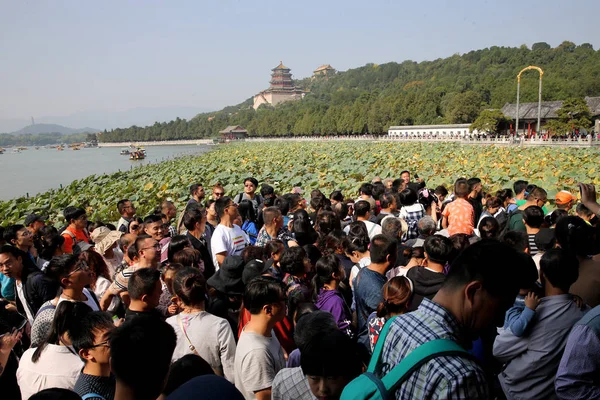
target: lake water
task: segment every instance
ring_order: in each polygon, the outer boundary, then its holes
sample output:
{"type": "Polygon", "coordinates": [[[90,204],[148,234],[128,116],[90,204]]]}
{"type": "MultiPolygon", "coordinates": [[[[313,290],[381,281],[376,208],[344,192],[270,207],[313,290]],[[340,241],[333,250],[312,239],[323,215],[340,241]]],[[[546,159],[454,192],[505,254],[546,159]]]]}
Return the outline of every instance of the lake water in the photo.
{"type": "Polygon", "coordinates": [[[5,153],[0,155],[0,200],[7,200],[28,194],[32,196],[50,189],[68,185],[74,180],[83,178],[93,174],[101,174],[128,170],[136,165],[154,163],[185,155],[198,155],[211,150],[212,146],[202,145],[183,145],[179,146],[146,146],[147,156],[145,160],[130,161],[128,156],[120,155],[121,148],[115,147],[93,148],[82,148],[78,152],[66,147],[64,151],[40,147],[37,151],[32,147],[14,154],[12,148],[5,149],[5,153]]]}

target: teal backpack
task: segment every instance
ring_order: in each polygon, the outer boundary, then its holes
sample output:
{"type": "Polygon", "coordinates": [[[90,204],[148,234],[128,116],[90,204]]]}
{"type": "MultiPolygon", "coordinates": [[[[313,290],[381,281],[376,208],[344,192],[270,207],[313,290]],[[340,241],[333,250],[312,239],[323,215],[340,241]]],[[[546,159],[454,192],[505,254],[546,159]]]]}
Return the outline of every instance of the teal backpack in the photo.
{"type": "Polygon", "coordinates": [[[392,317],[384,326],[378,338],[373,354],[366,372],[349,383],[343,391],[340,400],[377,400],[394,399],[396,390],[415,372],[425,363],[436,357],[456,355],[471,359],[474,357],[451,339],[438,339],[424,343],[416,348],[411,352],[386,375],[380,379],[374,374],[376,367],[380,360],[384,343],[391,324],[396,317],[392,317]]]}

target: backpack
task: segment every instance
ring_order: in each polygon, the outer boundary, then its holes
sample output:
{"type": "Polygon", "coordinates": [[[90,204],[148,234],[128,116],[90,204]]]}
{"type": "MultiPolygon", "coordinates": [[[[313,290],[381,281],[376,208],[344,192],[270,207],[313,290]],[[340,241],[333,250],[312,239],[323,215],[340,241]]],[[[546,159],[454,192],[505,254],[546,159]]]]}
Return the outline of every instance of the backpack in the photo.
{"type": "Polygon", "coordinates": [[[73,242],[72,246],[72,250],[73,254],[79,254],[86,250],[86,249],[90,247],[88,246],[89,244],[84,241],[79,240],[77,239],[75,234],[70,231],[65,229],[62,234],[63,235],[68,234],[66,235],[70,236],[73,242]]]}
{"type": "Polygon", "coordinates": [[[500,233],[499,237],[503,237],[507,232],[511,230],[510,228],[510,224],[511,220],[514,215],[523,214],[523,210],[521,210],[517,208],[508,213],[507,212],[506,221],[503,227],[501,227],[500,233]]]}
{"type": "Polygon", "coordinates": [[[86,400],[94,398],[99,398],[104,400],[104,396],[103,398],[101,395],[94,393],[89,393],[83,396],[82,395],[82,400],[86,400]]]}
{"type": "Polygon", "coordinates": [[[391,324],[396,317],[392,317],[384,326],[379,336],[368,367],[367,371],[350,382],[343,390],[340,400],[379,400],[395,398],[395,392],[412,374],[420,369],[423,364],[437,357],[455,355],[472,359],[475,358],[455,342],[449,339],[438,339],[427,342],[417,347],[411,352],[386,375],[380,379],[374,373],[381,357],[384,343],[391,324]]]}

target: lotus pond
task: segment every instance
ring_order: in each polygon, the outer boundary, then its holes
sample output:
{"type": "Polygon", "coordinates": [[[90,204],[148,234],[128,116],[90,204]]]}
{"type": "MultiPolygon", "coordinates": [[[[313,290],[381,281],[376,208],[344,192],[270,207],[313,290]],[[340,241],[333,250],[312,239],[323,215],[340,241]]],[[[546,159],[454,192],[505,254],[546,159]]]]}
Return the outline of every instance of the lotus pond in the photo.
{"type": "Polygon", "coordinates": [[[86,208],[90,220],[117,221],[116,202],[127,197],[137,205],[139,215],[147,215],[164,199],[171,198],[179,210],[187,202],[189,185],[198,182],[209,188],[216,182],[221,182],[229,195],[243,191],[243,178],[252,176],[275,187],[277,192],[285,193],[295,186],[301,186],[307,193],[318,187],[326,193],[338,188],[349,196],[354,196],[362,182],[369,181],[374,177],[398,177],[402,170],[407,169],[425,179],[430,188],[442,184],[449,188],[456,178],[478,176],[483,180],[485,191],[492,191],[511,186],[516,179],[524,179],[548,189],[550,199],[560,190],[565,189],[576,193],[576,183],[580,181],[600,184],[600,178],[595,170],[600,163],[600,153],[592,148],[539,148],[465,145],[445,143],[303,142],[271,142],[267,143],[242,143],[219,145],[212,151],[200,156],[187,156],[157,164],[142,166],[129,171],[90,176],[73,182],[62,189],[53,189],[31,198],[19,198],[0,203],[2,226],[23,221],[25,216],[32,212],[41,213],[56,221],[62,219],[62,210],[69,204],[86,208]]]}

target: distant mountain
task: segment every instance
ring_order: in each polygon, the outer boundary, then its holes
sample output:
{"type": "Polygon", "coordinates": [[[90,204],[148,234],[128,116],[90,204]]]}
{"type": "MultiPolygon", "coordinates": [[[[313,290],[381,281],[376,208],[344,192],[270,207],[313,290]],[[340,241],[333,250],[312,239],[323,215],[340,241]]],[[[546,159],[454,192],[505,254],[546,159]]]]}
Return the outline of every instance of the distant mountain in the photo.
{"type": "MultiPolygon", "coordinates": [[[[33,115],[37,123],[44,124],[56,124],[66,126],[96,127],[100,130],[108,129],[108,130],[120,127],[139,126],[145,126],[152,125],[156,122],[173,120],[177,118],[190,119],[199,113],[208,112],[212,110],[206,108],[183,106],[168,106],[166,107],[139,107],[120,111],[100,110],[92,110],[77,112],[69,115],[59,116],[39,116],[33,115]]],[[[29,124],[30,118],[0,118],[0,132],[11,132],[29,124]]]]}
{"type": "Polygon", "coordinates": [[[75,129],[55,124],[45,124],[41,124],[29,125],[17,131],[10,133],[13,135],[19,135],[30,134],[34,135],[52,133],[68,134],[87,133],[94,133],[100,130],[88,127],[79,129],[75,129]]]}

